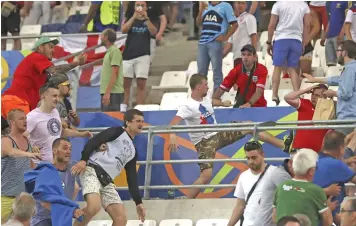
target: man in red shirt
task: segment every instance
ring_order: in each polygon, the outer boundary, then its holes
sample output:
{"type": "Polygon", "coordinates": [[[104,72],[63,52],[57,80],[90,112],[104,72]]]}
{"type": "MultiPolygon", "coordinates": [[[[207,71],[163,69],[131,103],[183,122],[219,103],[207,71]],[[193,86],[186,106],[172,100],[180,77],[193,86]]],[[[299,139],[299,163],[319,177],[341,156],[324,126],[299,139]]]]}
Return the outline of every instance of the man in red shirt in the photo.
{"type": "MultiPolygon", "coordinates": [[[[296,91],[292,92],[284,96],[285,101],[293,107],[297,109],[298,113],[298,121],[307,120],[312,120],[317,102],[319,98],[324,98],[323,93],[329,88],[323,84],[318,85],[296,91]],[[307,93],[311,93],[311,100],[300,98],[300,96],[307,93]]],[[[292,147],[294,149],[308,148],[318,152],[320,152],[324,137],[328,130],[323,129],[321,130],[297,130],[295,138],[292,147]]]]}
{"type": "Polygon", "coordinates": [[[52,40],[47,37],[41,37],[34,45],[34,51],[22,60],[14,72],[13,80],[11,85],[3,94],[1,100],[1,113],[4,118],[7,118],[8,112],[15,108],[23,110],[26,114],[35,109],[40,99],[39,90],[52,75],[59,73],[64,74],[79,65],[83,65],[86,61],[87,57],[86,54],[79,55],[76,60],[69,64],[54,66],[51,61],[53,56],[54,46],[58,44],[58,40],[52,40]]]}
{"type": "Polygon", "coordinates": [[[253,45],[249,44],[244,46],[241,50],[242,60],[242,64],[237,65],[235,68],[231,70],[220,86],[215,92],[213,96],[213,105],[225,106],[221,101],[221,97],[224,93],[229,91],[235,84],[238,86],[238,94],[236,94],[240,96],[241,103],[239,107],[241,108],[258,107],[267,107],[267,102],[264,97],[264,89],[268,73],[267,68],[263,65],[257,62],[258,57],[257,56],[256,50],[253,45]]]}

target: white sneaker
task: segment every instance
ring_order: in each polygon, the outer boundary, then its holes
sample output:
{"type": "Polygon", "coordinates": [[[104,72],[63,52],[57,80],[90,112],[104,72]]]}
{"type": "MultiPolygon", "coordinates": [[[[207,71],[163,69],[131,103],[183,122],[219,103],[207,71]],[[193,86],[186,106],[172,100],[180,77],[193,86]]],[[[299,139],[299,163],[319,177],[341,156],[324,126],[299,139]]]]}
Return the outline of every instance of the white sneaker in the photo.
{"type": "Polygon", "coordinates": [[[120,104],[120,112],[126,112],[127,110],[127,105],[125,104],[120,104]]]}

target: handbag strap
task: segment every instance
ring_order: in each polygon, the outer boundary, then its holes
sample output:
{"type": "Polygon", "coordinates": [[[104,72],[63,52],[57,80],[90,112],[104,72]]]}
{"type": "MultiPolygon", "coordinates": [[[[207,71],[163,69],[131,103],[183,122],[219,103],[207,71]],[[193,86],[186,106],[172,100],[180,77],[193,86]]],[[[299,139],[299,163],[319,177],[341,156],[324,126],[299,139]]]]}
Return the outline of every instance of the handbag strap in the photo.
{"type": "MultiPolygon", "coordinates": [[[[251,84],[253,75],[257,66],[256,63],[255,63],[251,71],[249,72],[245,72],[250,74],[248,74],[248,79],[246,83],[246,86],[242,95],[243,96],[241,96],[244,101],[245,101],[245,99],[247,95],[249,88],[251,84]]],[[[245,68],[243,64],[242,63],[242,71],[244,74],[244,70],[245,68]]],[[[238,96],[238,93],[237,94],[238,96]]]]}
{"type": "Polygon", "coordinates": [[[247,206],[247,204],[252,194],[257,186],[257,185],[261,179],[262,179],[265,174],[265,173],[268,169],[270,165],[266,165],[265,169],[261,174],[258,179],[255,183],[250,190],[248,194],[245,202],[245,206],[247,206]]]}

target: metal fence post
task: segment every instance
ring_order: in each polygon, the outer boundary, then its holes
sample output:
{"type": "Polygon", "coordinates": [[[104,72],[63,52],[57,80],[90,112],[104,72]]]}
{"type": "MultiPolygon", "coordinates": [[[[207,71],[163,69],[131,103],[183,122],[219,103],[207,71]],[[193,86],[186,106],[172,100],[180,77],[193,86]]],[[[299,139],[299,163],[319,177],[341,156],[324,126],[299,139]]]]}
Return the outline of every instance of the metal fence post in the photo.
{"type": "Polygon", "coordinates": [[[154,134],[152,133],[152,129],[149,129],[148,132],[148,138],[147,149],[146,166],[145,173],[144,192],[144,199],[149,199],[150,196],[149,191],[149,187],[151,182],[152,166],[151,162],[153,157],[153,152],[154,138],[154,134]]]}
{"type": "Polygon", "coordinates": [[[253,134],[254,140],[257,141],[259,140],[258,125],[257,123],[255,126],[254,124],[254,129],[253,134]]]}

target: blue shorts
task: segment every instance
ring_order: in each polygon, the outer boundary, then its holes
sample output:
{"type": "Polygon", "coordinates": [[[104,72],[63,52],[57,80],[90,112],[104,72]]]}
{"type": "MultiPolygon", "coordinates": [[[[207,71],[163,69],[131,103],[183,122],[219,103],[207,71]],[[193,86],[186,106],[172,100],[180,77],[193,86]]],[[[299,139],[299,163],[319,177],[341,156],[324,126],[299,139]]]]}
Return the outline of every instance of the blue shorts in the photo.
{"type": "Polygon", "coordinates": [[[299,67],[299,60],[303,53],[303,49],[302,44],[299,40],[295,39],[282,39],[274,41],[273,48],[273,65],[275,66],[284,67],[284,66],[296,68],[299,67]]]}

